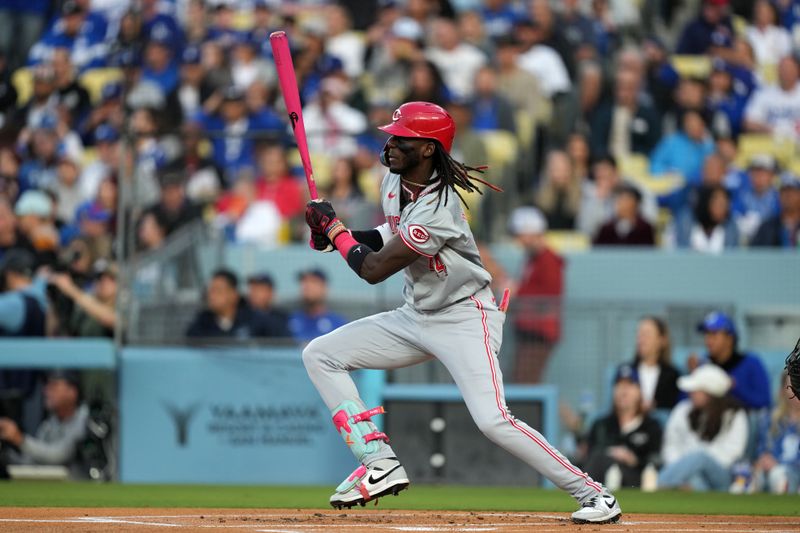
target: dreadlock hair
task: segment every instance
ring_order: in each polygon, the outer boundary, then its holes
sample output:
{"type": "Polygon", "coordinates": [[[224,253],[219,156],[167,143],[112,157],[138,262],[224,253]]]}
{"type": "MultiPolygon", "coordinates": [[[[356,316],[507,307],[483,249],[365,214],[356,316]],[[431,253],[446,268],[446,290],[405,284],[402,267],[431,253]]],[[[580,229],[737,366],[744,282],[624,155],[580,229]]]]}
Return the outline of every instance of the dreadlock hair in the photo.
{"type": "Polygon", "coordinates": [[[442,146],[439,141],[431,139],[435,145],[433,166],[439,178],[439,183],[432,192],[438,192],[437,209],[441,203],[443,194],[446,203],[450,189],[456,194],[467,209],[470,209],[458,188],[468,193],[476,192],[483,195],[483,191],[474,182],[482,184],[497,192],[504,192],[501,188],[471,174],[472,171],[483,175],[489,166],[472,167],[455,160],[442,146]]]}

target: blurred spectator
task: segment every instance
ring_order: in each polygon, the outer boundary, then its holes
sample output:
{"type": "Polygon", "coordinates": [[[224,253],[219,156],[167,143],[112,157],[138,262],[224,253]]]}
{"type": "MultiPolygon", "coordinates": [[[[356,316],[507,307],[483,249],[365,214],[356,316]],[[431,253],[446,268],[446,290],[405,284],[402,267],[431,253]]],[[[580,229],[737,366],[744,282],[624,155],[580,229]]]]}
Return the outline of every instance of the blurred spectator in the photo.
{"type": "Polygon", "coordinates": [[[518,58],[518,63],[521,68],[536,77],[546,97],[552,98],[559,94],[568,93],[572,87],[568,71],[562,59],[556,51],[545,43],[545,37],[544,29],[534,21],[522,20],[515,25],[514,35],[521,44],[521,52],[518,58]]]}
{"type": "Polygon", "coordinates": [[[0,53],[8,60],[9,70],[13,71],[25,64],[30,49],[40,36],[47,20],[48,13],[51,3],[47,0],[32,0],[25,2],[3,2],[0,6],[0,53]]]}
{"type": "Polygon", "coordinates": [[[19,184],[18,180],[20,165],[20,161],[18,156],[11,147],[0,147],[0,200],[11,202],[17,198],[19,193],[19,184]]]}
{"type": "Polygon", "coordinates": [[[238,293],[238,277],[231,270],[221,269],[214,272],[207,288],[206,297],[207,308],[201,311],[195,316],[186,333],[187,337],[198,339],[228,338],[239,340],[246,340],[261,337],[270,337],[281,336],[282,332],[273,330],[274,325],[263,314],[251,308],[245,299],[238,293]]]}
{"type": "Polygon", "coordinates": [[[589,237],[593,237],[602,225],[614,216],[614,192],[621,182],[618,172],[616,159],[610,155],[601,155],[593,160],[591,169],[592,181],[582,179],[581,202],[577,217],[577,229],[589,237]]]}
{"type": "Polygon", "coordinates": [[[730,466],[744,455],[748,437],[748,420],[738,401],[728,394],[732,386],[731,378],[721,369],[713,365],[702,365],[688,375],[678,379],[678,388],[689,395],[688,399],[681,401],[670,414],[664,433],[662,456],[664,466],[658,477],[659,489],[681,488],[699,491],[727,490],[731,482],[730,466]]]}
{"type": "Polygon", "coordinates": [[[709,90],[706,104],[711,118],[711,130],[715,137],[728,137],[737,138],[741,132],[745,109],[748,99],[753,88],[734,76],[733,71],[734,67],[721,60],[715,60],[712,64],[712,71],[709,77],[709,90]]]}
{"type": "Polygon", "coordinates": [[[754,464],[750,492],[766,491],[776,494],[796,494],[800,485],[800,408],[800,402],[794,400],[794,396],[789,386],[788,374],[782,372],[775,408],[769,415],[761,418],[759,427],[757,459],[754,464]]]}
{"type": "Polygon", "coordinates": [[[82,169],[79,180],[81,191],[81,199],[86,200],[94,199],[99,191],[100,183],[117,172],[120,164],[120,155],[119,132],[112,126],[102,123],[93,133],[97,157],[82,169]]]}
{"type": "Polygon", "coordinates": [[[107,53],[107,45],[105,40],[107,31],[107,20],[99,13],[89,11],[87,6],[76,0],[66,0],[61,7],[61,15],[41,37],[31,49],[29,57],[29,66],[53,60],[54,49],[64,47],[68,49],[72,64],[80,71],[103,66],[107,53]]]}
{"type": "Polygon", "coordinates": [[[0,329],[0,337],[39,337],[45,335],[45,315],[47,307],[46,282],[44,278],[34,277],[34,270],[36,266],[36,259],[34,255],[24,249],[12,249],[5,252],[0,262],[0,329]]]}
{"type": "Polygon", "coordinates": [[[730,193],[721,185],[715,185],[700,188],[698,194],[697,203],[694,209],[693,219],[685,218],[678,221],[675,236],[677,246],[692,249],[696,251],[717,254],[721,253],[726,249],[738,247],[740,239],[738,230],[732,216],[730,193]]]}
{"type": "Polygon", "coordinates": [[[453,119],[458,133],[454,140],[453,146],[450,152],[453,157],[471,166],[477,166],[485,164],[488,160],[488,156],[485,142],[477,131],[473,128],[472,109],[468,102],[456,101],[452,101],[446,109],[453,119]]]}
{"type": "Polygon", "coordinates": [[[181,48],[184,40],[183,32],[170,9],[169,4],[156,0],[142,0],[139,6],[142,23],[142,30],[144,35],[151,35],[157,26],[163,27],[155,31],[169,33],[172,37],[172,48],[178,50],[181,48]]]}
{"type": "Polygon", "coordinates": [[[121,182],[124,194],[137,198],[137,203],[145,205],[159,201],[159,170],[166,164],[167,155],[160,138],[161,128],[158,118],[158,111],[154,108],[144,107],[133,110],[129,119],[129,129],[132,136],[134,167],[132,175],[122,174],[127,179],[121,182]]]}
{"type": "MultiPolygon", "coordinates": [[[[109,44],[109,48],[107,62],[109,66],[120,66],[124,55],[132,55],[141,56],[144,43],[144,36],[142,28],[142,20],[141,15],[137,9],[129,9],[122,14],[119,20],[116,38],[109,44]]],[[[125,4],[121,2],[118,4],[125,4]]]]}
{"type": "Polygon", "coordinates": [[[676,47],[676,54],[702,55],[706,54],[717,55],[724,54],[724,49],[730,50],[733,45],[734,33],[729,12],[729,0],[702,0],[699,16],[684,28],[676,47]]]}
{"type": "Polygon", "coordinates": [[[474,81],[474,95],[472,100],[473,116],[473,127],[478,131],[487,131],[502,130],[515,133],[516,129],[514,110],[510,102],[498,92],[498,73],[491,67],[485,66],[478,69],[474,81]]]}
{"type": "Polygon", "coordinates": [[[541,212],[534,207],[520,207],[513,211],[509,220],[509,231],[527,255],[515,292],[514,326],[516,349],[514,369],[514,383],[538,383],[542,382],[552,350],[559,340],[561,332],[561,298],[563,293],[564,259],[547,246],[545,239],[548,224],[541,212]]]}
{"type": "Polygon", "coordinates": [[[35,255],[35,249],[30,241],[20,229],[14,212],[11,204],[8,199],[0,196],[0,261],[9,250],[16,249],[21,249],[29,252],[35,255]]]}
{"type": "Polygon", "coordinates": [[[683,177],[688,183],[698,183],[701,179],[703,163],[706,157],[714,151],[714,143],[707,128],[704,117],[698,112],[692,110],[685,112],[681,120],[681,130],[661,139],[651,155],[650,170],[656,176],[664,174],[676,173],[683,177]]]}
{"type": "Polygon", "coordinates": [[[273,64],[259,55],[258,43],[252,40],[248,34],[238,33],[231,54],[231,76],[234,85],[245,91],[252,83],[261,83],[267,85],[273,84],[278,80],[273,64]]]}
{"type": "Polygon", "coordinates": [[[88,91],[76,78],[74,68],[67,48],[56,47],[53,52],[50,62],[54,77],[55,93],[60,111],[69,113],[69,124],[79,124],[90,110],[91,103],[88,91]]]}
{"type": "Polygon", "coordinates": [[[486,33],[482,18],[479,12],[472,9],[460,11],[458,18],[458,25],[460,34],[464,43],[475,47],[481,51],[487,59],[494,57],[495,53],[494,41],[486,33]]]}
{"type": "Polygon", "coordinates": [[[264,247],[276,247],[280,242],[283,222],[279,209],[273,201],[258,197],[257,186],[251,178],[240,178],[229,192],[221,197],[216,206],[219,214],[218,223],[225,226],[229,239],[234,242],[257,244],[264,247]]]}
{"type": "Polygon", "coordinates": [[[201,44],[201,64],[205,73],[205,77],[209,86],[218,92],[217,97],[212,100],[204,100],[204,108],[207,112],[212,113],[216,111],[219,104],[225,88],[232,86],[233,82],[224,49],[220,43],[216,41],[206,41],[201,44]]]}
{"type": "Polygon", "coordinates": [[[774,187],[777,171],[777,164],[774,158],[768,154],[760,154],[753,157],[748,165],[747,180],[744,186],[740,189],[733,206],[736,216],[736,220],[739,230],[748,242],[756,232],[761,223],[778,215],[780,211],[780,204],[778,190],[774,187]]]}
{"type": "MultiPolygon", "coordinates": [[[[57,103],[58,99],[55,93],[55,86],[54,73],[52,68],[48,63],[34,67],[32,70],[32,80],[33,84],[30,101],[20,106],[18,112],[18,122],[30,128],[40,127],[44,122],[44,117],[52,117],[56,115],[57,111],[57,103]]],[[[17,144],[24,144],[28,139],[22,139],[22,143],[17,144]]],[[[53,128],[56,121],[51,121],[53,128]]]]}
{"type": "Polygon", "coordinates": [[[722,312],[712,312],[697,326],[697,330],[703,334],[707,353],[706,357],[710,362],[726,371],[732,378],[730,394],[741,402],[746,409],[757,409],[769,407],[771,403],[768,377],[765,367],[759,358],[754,354],[740,351],[738,347],[738,334],[735,326],[731,318],[722,312]]]}
{"type": "Polygon", "coordinates": [[[764,86],[756,90],[750,99],[745,110],[745,129],[750,132],[770,134],[777,137],[784,137],[797,141],[800,137],[800,67],[795,59],[789,55],[780,60],[778,67],[778,84],[764,86]]]}
{"type": "Polygon", "coordinates": [[[591,169],[591,155],[588,140],[588,136],[583,133],[574,132],[569,135],[567,140],[566,151],[572,163],[574,177],[580,180],[583,185],[590,179],[591,169]]]}
{"type": "Polygon", "coordinates": [[[166,229],[161,224],[158,218],[151,212],[143,215],[139,222],[137,230],[137,249],[144,252],[153,251],[160,248],[166,238],[166,229]]]}
{"type": "Polygon", "coordinates": [[[756,0],[753,7],[752,24],[747,27],[746,34],[747,39],[753,49],[757,64],[761,67],[776,65],[779,59],[791,53],[792,49],[792,41],[789,33],[780,23],[778,9],[770,0],[756,0]]]}
{"type": "Polygon", "coordinates": [[[288,327],[294,339],[301,342],[308,342],[319,336],[326,334],[345,324],[347,320],[342,316],[327,309],[327,295],[328,291],[326,274],[317,268],[299,272],[298,277],[300,284],[300,309],[290,313],[288,327]]]}
{"type": "MultiPolygon", "coordinates": [[[[19,171],[19,185],[22,192],[34,188],[45,188],[52,185],[57,181],[56,170],[59,148],[59,141],[56,129],[58,121],[54,115],[43,115],[40,122],[30,131],[30,143],[20,151],[23,161],[19,171]]],[[[18,143],[25,143],[26,132],[24,130],[19,138],[18,143]]]]}
{"type": "Polygon", "coordinates": [[[673,94],[680,80],[680,76],[671,64],[669,51],[664,43],[656,35],[649,35],[644,37],[642,45],[642,52],[645,63],[645,75],[646,87],[648,94],[652,95],[654,107],[662,114],[673,105],[673,94]]]}
{"type": "Polygon", "coordinates": [[[34,435],[25,435],[15,422],[7,418],[0,418],[0,440],[13,445],[16,449],[8,456],[0,459],[0,468],[10,464],[47,465],[61,465],[68,469],[70,477],[78,479],[86,477],[87,472],[79,457],[79,444],[85,439],[90,409],[82,402],[80,375],[75,371],[62,370],[50,372],[44,390],[44,401],[49,415],[39,426],[34,435]]]}
{"type": "Polygon", "coordinates": [[[613,218],[601,226],[593,240],[593,244],[599,246],[609,246],[613,245],[628,246],[655,246],[654,228],[641,214],[642,195],[638,188],[632,185],[624,183],[617,186],[614,192],[615,213],[613,218]]]}
{"type": "MultiPolygon", "coordinates": [[[[223,171],[226,184],[231,185],[244,175],[253,172],[255,162],[253,157],[255,141],[254,135],[278,138],[282,137],[285,126],[276,115],[256,115],[248,111],[245,99],[245,94],[239,87],[229,86],[223,92],[209,98],[214,100],[212,106],[219,102],[219,107],[213,114],[203,113],[200,117],[199,122],[204,130],[208,132],[211,141],[214,161],[223,171]]],[[[304,110],[304,117],[308,128],[308,118],[304,110]]]]}
{"type": "Polygon", "coordinates": [[[592,154],[610,153],[618,159],[626,157],[633,153],[649,154],[658,142],[661,134],[661,125],[658,115],[652,105],[640,97],[642,79],[638,74],[629,70],[625,70],[617,72],[614,90],[614,99],[603,102],[590,118],[592,154]]]}
{"type": "Polygon", "coordinates": [[[274,305],[275,295],[275,286],[274,281],[270,275],[266,273],[258,273],[247,278],[247,299],[250,306],[255,310],[264,314],[267,321],[271,323],[271,329],[276,337],[290,337],[288,326],[288,316],[283,310],[279,309],[274,305]]]}
{"type": "Polygon", "coordinates": [[[197,46],[189,46],[184,49],[181,59],[180,74],[180,81],[176,89],[178,100],[181,106],[183,116],[191,117],[200,112],[204,103],[213,93],[214,89],[207,77],[205,69],[201,61],[201,49],[197,46]]]}
{"type": "Polygon", "coordinates": [[[435,21],[432,27],[432,46],[428,48],[425,55],[440,71],[447,87],[456,98],[471,98],[474,90],[474,81],[476,73],[487,61],[486,56],[474,45],[463,42],[458,27],[455,22],[441,17],[435,21]]]}
{"type": "Polygon", "coordinates": [[[49,282],[73,303],[70,313],[62,318],[61,331],[77,337],[114,337],[114,329],[117,324],[116,305],[118,272],[116,266],[106,261],[102,261],[95,269],[96,278],[91,288],[87,292],[78,286],[70,275],[65,273],[54,273],[49,276],[49,282]]]}
{"type": "Polygon", "coordinates": [[[649,416],[644,409],[639,376],[635,367],[628,365],[620,365],[614,379],[612,412],[594,422],[587,436],[587,459],[584,465],[585,470],[593,479],[600,480],[605,484],[613,483],[612,469],[618,469],[621,476],[621,487],[639,487],[641,483],[642,471],[660,452],[662,440],[662,429],[658,422],[649,416]]]}
{"type": "Polygon", "coordinates": [[[20,230],[32,244],[36,252],[38,264],[51,265],[55,263],[59,239],[58,233],[53,222],[53,204],[50,198],[46,193],[36,190],[29,190],[21,195],[15,206],[15,212],[20,230]]]}
{"type": "Polygon", "coordinates": [[[498,39],[496,45],[497,86],[498,92],[508,100],[516,111],[522,111],[531,119],[543,124],[550,123],[550,103],[544,96],[539,80],[531,73],[521,68],[518,63],[518,58],[520,51],[519,43],[512,34],[498,39]]]}
{"type": "Polygon", "coordinates": [[[357,147],[354,137],[364,131],[367,126],[367,120],[362,112],[346,104],[346,98],[350,90],[348,82],[338,76],[329,76],[322,80],[320,91],[316,98],[303,108],[303,114],[308,140],[308,148],[311,153],[318,153],[341,157],[349,157],[355,155],[357,147]]]}
{"type": "Polygon", "coordinates": [[[326,41],[325,50],[328,54],[337,58],[342,62],[344,71],[350,78],[357,79],[364,70],[365,43],[362,37],[352,29],[352,20],[346,9],[339,5],[332,4],[326,7],[325,11],[328,33],[326,41]]]}
{"type": "Polygon", "coordinates": [[[580,0],[564,0],[562,3],[562,10],[557,22],[570,49],[574,51],[574,56],[577,61],[588,59],[597,53],[597,43],[594,25],[592,19],[585,14],[581,9],[580,0]]]}
{"type": "Polygon", "coordinates": [[[325,29],[322,22],[312,19],[305,25],[303,37],[304,46],[294,59],[295,71],[300,84],[299,86],[301,101],[306,104],[318,97],[322,82],[327,77],[339,75],[347,78],[343,71],[343,65],[341,60],[325,52],[325,29]]]}
{"type": "Polygon", "coordinates": [[[160,173],[160,198],[159,202],[149,207],[144,213],[152,213],[158,220],[160,225],[165,228],[167,236],[183,226],[201,217],[201,208],[186,197],[186,180],[183,169],[175,167],[168,167],[160,173]]]}
{"type": "Polygon", "coordinates": [[[215,201],[223,187],[223,183],[221,173],[213,160],[207,155],[203,155],[202,143],[205,139],[202,132],[195,122],[185,122],[181,130],[182,155],[173,163],[186,171],[186,195],[189,200],[200,206],[215,201]]]}
{"type": "Polygon", "coordinates": [[[536,204],[546,216],[548,228],[552,230],[574,230],[576,218],[580,204],[581,184],[573,175],[572,165],[568,155],[562,151],[551,151],[548,155],[544,178],[540,184],[536,196],[536,204]]]}
{"type": "Polygon", "coordinates": [[[519,21],[525,18],[525,13],[520,10],[516,2],[512,2],[508,0],[486,0],[481,2],[480,13],[483,20],[488,35],[495,40],[499,39],[512,33],[515,24],[519,21]]]}
{"type": "Polygon", "coordinates": [[[779,193],[780,210],[778,214],[762,222],[750,243],[751,246],[765,246],[780,247],[792,249],[800,246],[800,179],[790,176],[783,181],[779,193]]]}
{"type": "Polygon", "coordinates": [[[104,85],[101,91],[100,100],[96,105],[92,106],[85,120],[78,125],[78,130],[86,144],[95,145],[100,142],[97,138],[98,129],[102,126],[106,126],[118,133],[125,128],[126,116],[123,104],[123,85],[118,82],[111,82],[104,85]]]}
{"type": "Polygon", "coordinates": [[[206,3],[206,10],[209,15],[207,39],[216,41],[221,45],[226,52],[230,52],[235,45],[237,39],[240,34],[235,27],[235,2],[232,0],[220,0],[206,3]]]}
{"type": "Polygon", "coordinates": [[[64,224],[69,224],[73,222],[78,206],[85,200],[83,191],[85,187],[80,183],[81,171],[80,162],[76,160],[68,153],[62,153],[59,158],[57,169],[57,181],[47,188],[55,195],[58,201],[54,214],[57,221],[64,224]]]}
{"type": "Polygon", "coordinates": [[[283,219],[288,220],[298,216],[304,211],[306,194],[302,184],[291,175],[286,151],[282,146],[275,144],[266,144],[259,147],[257,152],[258,164],[258,176],[255,183],[257,199],[274,203],[283,219]]]}
{"type": "Polygon", "coordinates": [[[358,170],[353,159],[347,158],[339,158],[334,161],[331,173],[331,182],[327,193],[323,196],[335,206],[337,216],[350,227],[373,227],[381,220],[375,205],[367,201],[361,188],[358,170]]]}
{"type": "MultiPolygon", "coordinates": [[[[374,85],[369,93],[373,99],[383,99],[396,104],[402,101],[410,75],[412,65],[417,61],[425,58],[422,49],[423,29],[417,21],[407,17],[399,17],[390,23],[386,20],[388,27],[384,28],[384,33],[377,33],[382,27],[385,22],[381,21],[373,28],[376,33],[373,37],[374,41],[367,51],[367,68],[374,85]]],[[[392,15],[393,10],[384,8],[383,12],[388,15],[392,15]]]]}
{"type": "Polygon", "coordinates": [[[440,72],[437,66],[427,59],[414,62],[411,67],[410,77],[408,81],[408,91],[403,98],[403,101],[423,101],[430,102],[445,107],[451,100],[451,95],[443,80],[440,72]]]}
{"type": "Polygon", "coordinates": [[[671,364],[671,348],[669,330],[666,323],[663,319],[653,316],[646,316],[639,321],[636,340],[636,351],[631,365],[636,371],[641,388],[642,404],[644,412],[662,409],[672,409],[681,397],[677,386],[678,370],[671,364]]]}

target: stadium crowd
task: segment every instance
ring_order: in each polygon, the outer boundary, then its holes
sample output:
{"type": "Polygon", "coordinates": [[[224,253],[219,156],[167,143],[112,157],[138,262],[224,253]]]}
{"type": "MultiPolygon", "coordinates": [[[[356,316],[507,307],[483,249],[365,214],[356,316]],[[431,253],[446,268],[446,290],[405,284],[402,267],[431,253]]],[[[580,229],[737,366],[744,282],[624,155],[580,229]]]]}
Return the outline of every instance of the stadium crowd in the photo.
{"type": "MultiPolygon", "coordinates": [[[[545,244],[567,234],[588,246],[656,246],[714,253],[738,247],[800,248],[800,0],[591,0],[364,0],[279,2],[274,0],[11,0],[0,3],[0,300],[0,332],[11,335],[111,336],[115,330],[118,250],[156,251],[179,229],[201,219],[222,229],[227,241],[272,247],[308,239],[301,214],[308,194],[280,97],[268,36],[276,28],[287,32],[292,48],[310,148],[320,188],[349,227],[370,227],[382,222],[377,188],[386,169],[377,159],[386,139],[374,127],[391,121],[393,110],[404,101],[425,100],[445,106],[458,125],[453,156],[470,165],[490,164],[489,179],[507,192],[470,198],[470,221],[482,242],[504,239],[510,213],[510,232],[530,254],[529,268],[517,285],[523,295],[551,298],[552,307],[535,317],[523,314],[516,323],[519,381],[538,381],[560,333],[561,258],[545,244]]],[[[796,491],[800,469],[797,450],[800,416],[780,391],[772,417],[765,414],[772,402],[765,379],[746,386],[759,361],[738,351],[730,318],[703,323],[709,361],[681,378],[660,347],[667,327],[655,317],[642,321],[636,361],[620,369],[615,378],[613,412],[588,429],[584,464],[601,479],[616,475],[622,484],[638,484],[651,462],[663,463],[657,485],[714,489],[796,491]],[[732,468],[743,456],[753,459],[748,475],[734,475],[732,468]],[[649,415],[670,410],[664,425],[649,415]]],[[[207,304],[186,332],[189,337],[287,336],[306,341],[344,321],[325,307],[325,273],[301,272],[302,308],[289,315],[272,307],[274,284],[266,272],[248,278],[245,298],[232,271],[216,271],[207,289],[207,304]]],[[[0,419],[0,440],[22,442],[21,431],[0,419]]],[[[22,374],[2,379],[30,379],[22,374]]]]}

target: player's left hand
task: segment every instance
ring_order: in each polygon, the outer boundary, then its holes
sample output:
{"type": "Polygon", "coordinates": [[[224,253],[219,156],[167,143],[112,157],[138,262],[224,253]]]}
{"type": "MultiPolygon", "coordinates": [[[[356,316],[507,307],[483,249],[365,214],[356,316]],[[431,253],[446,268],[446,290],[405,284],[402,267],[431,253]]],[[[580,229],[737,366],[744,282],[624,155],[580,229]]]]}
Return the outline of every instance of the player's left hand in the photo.
{"type": "Polygon", "coordinates": [[[308,225],[312,231],[326,236],[333,243],[336,236],[343,231],[346,231],[344,225],[337,217],[332,205],[326,200],[315,200],[307,203],[305,217],[308,225]]]}

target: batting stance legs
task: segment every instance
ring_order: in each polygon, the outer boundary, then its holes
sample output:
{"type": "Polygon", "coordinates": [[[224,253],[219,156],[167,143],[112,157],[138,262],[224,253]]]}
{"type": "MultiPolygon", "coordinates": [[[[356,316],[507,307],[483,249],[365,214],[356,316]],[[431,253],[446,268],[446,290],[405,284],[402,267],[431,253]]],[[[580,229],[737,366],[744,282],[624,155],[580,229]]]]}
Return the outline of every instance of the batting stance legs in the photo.
{"type": "MultiPolygon", "coordinates": [[[[600,496],[613,498],[597,483],[573,465],[537,431],[512,416],[506,405],[497,355],[501,344],[504,313],[498,311],[487,291],[435,313],[419,313],[408,306],[353,322],[311,342],[304,351],[303,358],[310,377],[334,416],[334,422],[346,441],[355,442],[353,434],[368,435],[377,431],[367,426],[358,432],[353,426],[365,423],[348,424],[350,432],[343,430],[338,418],[348,420],[340,412],[345,411],[352,420],[362,420],[356,410],[365,410],[349,372],[361,368],[393,369],[419,363],[435,357],[445,365],[462,393],[467,407],[478,427],[488,438],[527,463],[582,504],[600,496]]],[[[396,459],[387,442],[379,441],[380,445],[366,453],[361,446],[348,443],[358,459],[367,467],[376,462],[383,461],[382,470],[390,469],[396,459]]],[[[366,492],[357,486],[349,489],[354,503],[363,503],[356,494],[366,492]]],[[[360,477],[357,470],[350,478],[351,483],[360,477]]],[[[331,501],[335,506],[339,500],[335,494],[331,501]]],[[[409,484],[403,470],[402,483],[409,484]]]]}

